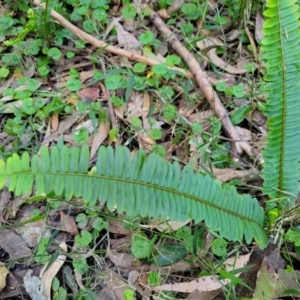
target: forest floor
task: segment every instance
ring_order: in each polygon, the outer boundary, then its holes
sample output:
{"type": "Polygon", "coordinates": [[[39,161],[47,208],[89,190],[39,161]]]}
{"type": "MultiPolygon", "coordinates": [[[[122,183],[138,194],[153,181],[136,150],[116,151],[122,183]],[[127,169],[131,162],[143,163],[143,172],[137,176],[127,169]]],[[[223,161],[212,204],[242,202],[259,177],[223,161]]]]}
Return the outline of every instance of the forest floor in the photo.
{"type": "MultiPolygon", "coordinates": [[[[132,154],[141,149],[148,154],[155,153],[170,162],[177,161],[181,167],[188,165],[196,172],[206,173],[227,185],[235,186],[240,193],[248,194],[257,199],[265,211],[272,208],[263,194],[261,174],[262,158],[261,152],[267,133],[266,117],[259,110],[265,101],[262,85],[264,71],[259,49],[262,39],[263,5],[249,1],[213,0],[202,1],[162,0],[148,5],[130,1],[84,0],[48,1],[40,8],[38,0],[32,1],[0,1],[0,158],[5,161],[15,153],[20,155],[27,150],[31,156],[39,153],[40,148],[63,144],[69,147],[90,146],[90,165],[94,166],[99,146],[126,146],[132,154]]],[[[0,299],[188,299],[273,299],[287,296],[296,299],[300,289],[299,262],[300,248],[286,241],[283,228],[269,216],[269,224],[265,224],[270,242],[266,249],[261,250],[255,242],[248,244],[244,241],[234,242],[227,240],[205,227],[205,223],[197,224],[193,221],[178,222],[137,216],[133,218],[109,209],[101,202],[92,208],[79,198],[74,198],[70,201],[54,195],[37,195],[33,189],[28,195],[17,196],[6,188],[0,190],[0,299]]]]}

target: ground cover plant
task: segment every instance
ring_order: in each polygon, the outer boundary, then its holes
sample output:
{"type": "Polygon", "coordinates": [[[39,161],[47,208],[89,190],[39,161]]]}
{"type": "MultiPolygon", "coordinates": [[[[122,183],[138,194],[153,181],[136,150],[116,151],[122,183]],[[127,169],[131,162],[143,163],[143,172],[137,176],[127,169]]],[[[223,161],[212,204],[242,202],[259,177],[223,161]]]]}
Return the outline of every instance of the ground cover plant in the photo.
{"type": "Polygon", "coordinates": [[[2,40],[0,76],[3,84],[1,88],[2,138],[0,169],[0,184],[2,188],[0,249],[3,253],[0,287],[4,295],[20,297],[24,294],[37,299],[111,299],[208,299],[249,297],[259,299],[270,299],[286,295],[293,297],[299,296],[299,274],[297,267],[299,244],[297,195],[299,179],[297,77],[298,70],[295,54],[299,46],[299,8],[295,1],[267,1],[266,5],[247,1],[199,2],[160,1],[151,6],[126,2],[116,4],[104,1],[49,1],[42,3],[36,0],[33,5],[25,1],[8,1],[2,6],[0,35],[2,40]],[[262,11],[266,19],[262,30],[262,11]],[[272,283],[267,291],[265,282],[272,283]]]}

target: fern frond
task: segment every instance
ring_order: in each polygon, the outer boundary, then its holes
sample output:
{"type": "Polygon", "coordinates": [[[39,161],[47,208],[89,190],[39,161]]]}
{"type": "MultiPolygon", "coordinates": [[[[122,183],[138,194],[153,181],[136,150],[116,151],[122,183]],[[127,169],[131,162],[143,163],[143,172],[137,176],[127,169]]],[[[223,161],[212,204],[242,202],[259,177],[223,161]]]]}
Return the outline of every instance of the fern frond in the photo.
{"type": "Polygon", "coordinates": [[[17,195],[26,194],[35,183],[37,194],[54,192],[58,195],[62,195],[67,199],[74,197],[82,197],[86,204],[93,206],[97,200],[106,201],[109,209],[116,207],[119,212],[125,212],[129,215],[136,215],[166,218],[179,221],[193,219],[197,222],[205,221],[207,226],[229,240],[241,240],[245,236],[247,243],[250,243],[253,237],[261,247],[265,247],[267,243],[265,233],[263,229],[264,219],[264,213],[257,200],[252,198],[248,195],[239,195],[233,186],[222,186],[220,182],[213,179],[209,176],[193,172],[191,168],[187,166],[181,171],[178,162],[171,164],[153,153],[146,159],[145,153],[141,151],[136,152],[132,159],[128,148],[117,147],[115,151],[110,147],[100,147],[97,160],[95,173],[89,174],[89,149],[85,145],[82,149],[64,147],[41,148],[40,156],[35,155],[29,163],[28,153],[24,153],[20,158],[16,153],[5,162],[0,160],[0,188],[9,180],[8,188],[17,195]]]}
{"type": "Polygon", "coordinates": [[[265,114],[268,118],[268,124],[269,132],[267,136],[266,146],[263,152],[264,161],[263,174],[264,181],[263,190],[272,199],[288,195],[291,200],[295,201],[298,191],[300,175],[299,169],[300,151],[300,128],[299,124],[300,108],[299,94],[300,82],[300,34],[299,7],[294,0],[268,0],[266,6],[269,8],[263,13],[267,18],[264,24],[263,33],[265,37],[262,42],[263,59],[265,60],[266,64],[267,73],[265,77],[267,94],[266,95],[267,101],[265,114]]]}

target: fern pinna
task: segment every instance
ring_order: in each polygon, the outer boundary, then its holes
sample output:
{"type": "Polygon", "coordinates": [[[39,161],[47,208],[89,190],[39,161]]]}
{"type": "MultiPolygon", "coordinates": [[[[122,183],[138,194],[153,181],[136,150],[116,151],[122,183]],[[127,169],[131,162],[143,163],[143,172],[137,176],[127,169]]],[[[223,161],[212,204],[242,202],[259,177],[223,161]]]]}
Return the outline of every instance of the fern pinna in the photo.
{"type": "Polygon", "coordinates": [[[300,128],[299,124],[300,108],[299,90],[300,86],[300,34],[299,7],[294,0],[268,0],[266,4],[267,8],[264,13],[266,17],[263,32],[265,36],[263,40],[261,49],[263,53],[263,58],[266,63],[266,70],[265,81],[267,81],[265,88],[267,101],[265,110],[265,114],[268,118],[268,124],[269,132],[267,136],[266,146],[263,152],[264,162],[263,173],[264,183],[263,190],[272,199],[284,196],[288,196],[294,202],[298,194],[300,174],[299,171],[300,149],[300,128]]]}
{"type": "Polygon", "coordinates": [[[263,229],[264,219],[264,213],[257,200],[252,198],[248,195],[239,195],[233,186],[222,186],[220,182],[213,179],[209,176],[198,173],[195,174],[191,168],[187,166],[181,171],[177,161],[172,164],[152,153],[147,159],[144,151],[137,151],[132,158],[127,148],[118,147],[114,150],[110,147],[100,147],[95,170],[89,172],[89,150],[86,145],[81,148],[61,146],[63,147],[41,148],[39,156],[35,155],[30,161],[29,155],[26,151],[21,157],[14,153],[6,162],[0,159],[0,188],[4,186],[9,177],[8,189],[17,195],[28,194],[35,184],[37,194],[53,192],[68,199],[81,196],[87,205],[95,205],[96,200],[106,201],[109,209],[117,208],[118,212],[125,212],[129,215],[136,215],[166,218],[179,221],[191,218],[198,222],[205,221],[210,230],[219,231],[220,235],[230,240],[242,240],[243,234],[249,244],[253,237],[261,247],[265,247],[267,243],[265,233],[263,229]]]}

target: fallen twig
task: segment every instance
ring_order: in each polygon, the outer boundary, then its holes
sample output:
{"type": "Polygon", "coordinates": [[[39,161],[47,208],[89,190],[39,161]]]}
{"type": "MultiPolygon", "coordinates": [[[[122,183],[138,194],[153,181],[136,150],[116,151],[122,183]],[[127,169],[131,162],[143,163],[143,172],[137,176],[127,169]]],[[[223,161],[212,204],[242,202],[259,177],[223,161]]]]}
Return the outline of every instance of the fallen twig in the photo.
{"type": "MultiPolygon", "coordinates": [[[[99,40],[87,33],[83,31],[71,23],[67,20],[60,14],[55,11],[56,10],[51,10],[51,16],[57,20],[61,25],[67,28],[77,36],[82,39],[99,48],[103,48],[104,51],[115,54],[119,56],[127,57],[130,60],[142,62],[150,66],[156,65],[157,64],[161,64],[161,61],[154,60],[138,54],[110,45],[104,42],[99,40]]],[[[174,70],[179,72],[186,77],[193,78],[193,76],[190,72],[180,68],[174,67],[169,67],[169,69],[174,70]]],[[[39,7],[44,8],[40,0],[34,0],[34,4],[39,7]]]]}

